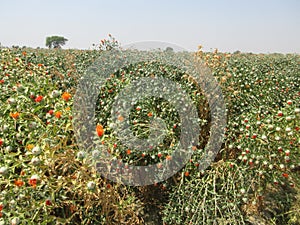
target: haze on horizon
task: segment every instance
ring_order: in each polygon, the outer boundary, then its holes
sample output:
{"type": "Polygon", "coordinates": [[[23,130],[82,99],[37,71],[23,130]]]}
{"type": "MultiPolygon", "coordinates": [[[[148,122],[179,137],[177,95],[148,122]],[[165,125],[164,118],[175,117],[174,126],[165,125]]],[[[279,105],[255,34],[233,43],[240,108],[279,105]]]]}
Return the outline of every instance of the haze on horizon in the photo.
{"type": "Polygon", "coordinates": [[[70,39],[63,48],[90,49],[93,44],[97,44],[110,33],[123,45],[144,41],[158,41],[171,43],[193,52],[201,44],[207,51],[217,48],[221,51],[232,52],[239,50],[243,52],[264,53],[300,53],[300,1],[296,0],[254,0],[250,1],[232,0],[215,0],[207,1],[193,0],[187,1],[173,0],[126,0],[105,1],[101,0],[66,0],[62,1],[56,0],[47,1],[31,0],[1,0],[0,5],[0,44],[9,47],[13,45],[45,48],[45,40],[47,36],[60,35],[70,39]]]}

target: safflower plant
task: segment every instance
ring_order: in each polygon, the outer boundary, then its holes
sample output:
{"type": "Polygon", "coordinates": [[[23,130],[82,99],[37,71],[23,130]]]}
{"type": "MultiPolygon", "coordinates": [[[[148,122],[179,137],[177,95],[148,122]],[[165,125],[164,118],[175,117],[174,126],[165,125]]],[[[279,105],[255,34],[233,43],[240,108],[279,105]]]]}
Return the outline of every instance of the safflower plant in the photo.
{"type": "Polygon", "coordinates": [[[114,186],[104,179],[98,176],[96,172],[78,158],[78,151],[72,129],[72,99],[74,91],[70,86],[70,82],[62,80],[54,67],[31,63],[29,58],[36,53],[19,54],[8,49],[1,49],[1,85],[1,112],[0,147],[1,151],[0,168],[0,186],[1,190],[0,197],[0,221],[9,224],[69,224],[112,223],[116,221],[133,224],[139,222],[138,214],[140,202],[134,200],[134,195],[124,195],[128,190],[118,186],[114,186]]]}
{"type": "Polygon", "coordinates": [[[298,196],[299,190],[299,101],[299,55],[261,55],[244,54],[236,55],[220,53],[217,50],[211,53],[206,53],[200,48],[196,55],[203,59],[206,65],[210,67],[219,84],[222,88],[227,108],[227,123],[224,144],[215,161],[208,170],[190,174],[190,179],[184,178],[179,186],[174,188],[164,212],[165,224],[254,224],[260,223],[271,224],[299,224],[298,196]]]}
{"type": "MultiPolygon", "coordinates": [[[[114,132],[114,121],[110,119],[114,99],[118,93],[132,81],[142,77],[162,76],[180,84],[197,107],[201,129],[199,136],[199,145],[191,147],[194,153],[188,163],[176,174],[166,181],[146,187],[131,187],[109,181],[98,173],[91,166],[86,152],[78,147],[73,128],[73,101],[78,81],[88,67],[105,51],[118,47],[118,42],[111,37],[103,40],[92,50],[68,50],[0,49],[0,87],[1,91],[0,142],[0,223],[5,224],[146,224],[151,222],[161,224],[252,224],[273,222],[273,224],[299,224],[299,141],[300,59],[298,55],[277,55],[231,54],[218,52],[206,53],[200,48],[196,55],[209,68],[222,89],[226,104],[227,125],[224,142],[214,162],[205,170],[199,171],[199,159],[203,156],[210,132],[210,114],[207,100],[201,89],[180,69],[158,63],[141,63],[116,70],[101,88],[97,99],[96,116],[94,131],[98,141],[117,159],[131,165],[158,164],[164,160],[172,160],[171,155],[179,139],[181,127],[179,115],[171,104],[162,98],[146,98],[133,104],[129,117],[134,135],[142,139],[147,139],[150,134],[150,124],[153,119],[159,117],[164,119],[166,135],[160,145],[141,152],[123,145],[114,132]]],[[[119,116],[117,120],[121,123],[125,117],[119,116]]]]}

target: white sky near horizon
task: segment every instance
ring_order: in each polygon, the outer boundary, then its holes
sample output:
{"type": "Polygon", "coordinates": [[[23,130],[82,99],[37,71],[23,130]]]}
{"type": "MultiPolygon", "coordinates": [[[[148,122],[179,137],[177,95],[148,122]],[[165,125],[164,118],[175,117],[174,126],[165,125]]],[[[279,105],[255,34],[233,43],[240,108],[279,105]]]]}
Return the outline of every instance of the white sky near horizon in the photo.
{"type": "Polygon", "coordinates": [[[232,52],[239,50],[243,52],[264,53],[300,53],[300,0],[181,0],[92,0],[0,0],[0,41],[3,46],[10,46],[14,45],[34,47],[45,47],[46,36],[57,35],[63,36],[69,39],[64,48],[72,48],[85,49],[92,48],[92,44],[97,44],[110,33],[123,45],[143,41],[161,41],[175,44],[189,50],[196,50],[199,43],[208,51],[217,47],[220,51],[232,52]]]}

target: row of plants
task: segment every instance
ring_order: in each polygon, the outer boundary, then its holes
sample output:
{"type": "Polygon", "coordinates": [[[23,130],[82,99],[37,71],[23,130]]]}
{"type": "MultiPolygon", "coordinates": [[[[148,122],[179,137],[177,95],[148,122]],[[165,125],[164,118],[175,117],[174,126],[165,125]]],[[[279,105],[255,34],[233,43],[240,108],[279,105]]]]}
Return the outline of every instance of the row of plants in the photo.
{"type": "Polygon", "coordinates": [[[170,224],[243,224],[247,223],[278,224],[297,224],[299,215],[299,200],[298,196],[299,190],[299,170],[300,138],[299,127],[300,123],[299,114],[300,101],[299,82],[300,75],[299,70],[299,55],[256,55],[248,54],[232,55],[215,52],[211,53],[203,53],[200,47],[197,55],[210,67],[222,88],[227,105],[228,117],[225,140],[216,162],[211,168],[200,175],[194,176],[187,182],[183,181],[179,187],[175,187],[165,211],[165,220],[170,224]]]}

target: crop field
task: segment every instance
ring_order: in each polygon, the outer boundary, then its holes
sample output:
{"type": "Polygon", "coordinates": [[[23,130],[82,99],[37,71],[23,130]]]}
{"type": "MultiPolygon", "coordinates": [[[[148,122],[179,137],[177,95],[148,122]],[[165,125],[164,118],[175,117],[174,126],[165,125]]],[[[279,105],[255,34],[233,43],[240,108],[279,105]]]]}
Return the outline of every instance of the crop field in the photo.
{"type": "MultiPolygon", "coordinates": [[[[142,151],[124,145],[115,135],[110,114],[114,109],[114,100],[117,94],[135,79],[159,76],[168,78],[180,84],[197,108],[200,128],[198,145],[192,146],[193,154],[182,169],[166,180],[146,186],[131,186],[112,181],[101,175],[89,164],[90,160],[85,151],[81,149],[75,135],[73,110],[78,82],[92,63],[108,50],[109,42],[93,50],[35,49],[25,48],[0,48],[0,224],[121,224],[176,225],[193,224],[300,224],[300,56],[295,54],[256,54],[205,52],[200,47],[196,53],[190,53],[210,69],[222,91],[226,107],[226,119],[225,136],[220,150],[212,163],[203,170],[199,170],[199,163],[210,135],[210,106],[200,87],[194,83],[179,69],[154,62],[128,66],[115,71],[101,88],[97,100],[97,106],[95,110],[94,133],[104,150],[127,165],[143,166],[149,164],[161,165],[162,161],[173,161],[172,153],[179,141],[182,125],[178,114],[172,105],[162,98],[154,98],[148,97],[138,101],[132,107],[128,118],[132,127],[132,134],[143,139],[151,136],[149,126],[153,118],[163,118],[166,133],[160,144],[155,147],[142,151]]],[[[120,114],[116,119],[121,122],[126,119],[120,114]]],[[[93,150],[93,157],[100,153],[93,150]]]]}

